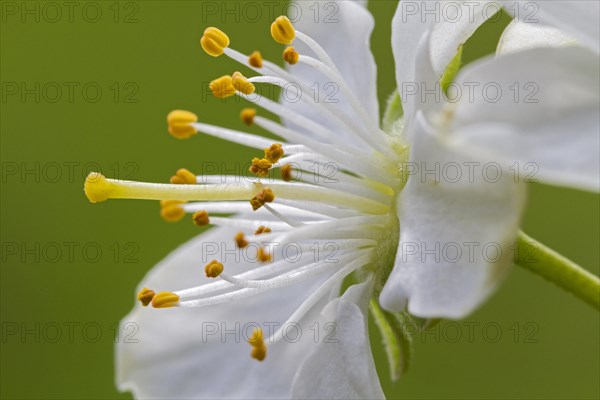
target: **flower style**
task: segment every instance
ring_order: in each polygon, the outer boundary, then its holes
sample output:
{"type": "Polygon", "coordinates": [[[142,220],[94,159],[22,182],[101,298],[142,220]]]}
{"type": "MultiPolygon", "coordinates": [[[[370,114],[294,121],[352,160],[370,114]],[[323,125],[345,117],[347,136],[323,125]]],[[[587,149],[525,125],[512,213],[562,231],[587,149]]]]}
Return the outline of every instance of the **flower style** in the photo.
{"type": "MultiPolygon", "coordinates": [[[[513,261],[507,249],[515,240],[525,200],[525,185],[505,175],[492,182],[479,175],[445,181],[429,174],[414,174],[410,166],[446,165],[486,160],[501,161],[526,160],[532,154],[548,161],[546,149],[513,157],[513,148],[496,138],[503,134],[517,141],[527,128],[538,134],[539,119],[528,120],[517,107],[491,105],[480,99],[472,103],[421,100],[420,96],[402,96],[403,114],[395,113],[392,103],[385,133],[377,123],[376,66],[368,44],[374,22],[368,11],[355,2],[337,1],[338,23],[319,24],[306,17],[293,24],[286,17],[278,17],[270,29],[274,40],[288,46],[282,55],[291,67],[283,69],[263,59],[258,51],[248,56],[231,49],[228,35],[215,28],[206,28],[200,44],[210,56],[228,56],[260,74],[248,79],[238,72],[214,80],[210,88],[220,98],[237,95],[281,117],[282,125],[265,118],[248,108],[241,113],[242,121],[261,127],[284,139],[279,145],[261,137],[206,124],[188,111],[175,111],[168,116],[169,132],[176,138],[189,139],[200,132],[264,151],[264,155],[253,159],[249,170],[261,180],[249,183],[237,177],[198,177],[186,169],[179,170],[168,185],[111,180],[94,173],[87,178],[84,191],[92,202],[121,198],[161,200],[161,216],[173,222],[190,213],[195,224],[219,226],[185,243],[154,268],[140,285],[139,304],[123,321],[139,324],[139,342],[117,344],[117,380],[120,388],[143,398],[384,398],[370,350],[367,322],[368,305],[394,312],[406,309],[415,316],[461,318],[478,306],[492,292],[513,261]],[[427,250],[446,244],[497,244],[501,252],[492,258],[478,250],[440,259],[427,250]],[[254,94],[256,83],[297,88],[300,101],[275,103],[254,94]],[[337,88],[341,97],[334,103],[308,89],[312,84],[337,88]],[[315,171],[311,165],[338,164],[334,182],[322,169],[315,171]],[[230,260],[234,244],[237,257],[251,247],[257,254],[253,259],[230,260]],[[339,294],[344,279],[355,271],[360,281],[339,294]],[[293,243],[299,254],[293,261],[281,250],[293,243]],[[316,254],[324,255],[331,244],[336,245],[333,260],[316,254]],[[268,178],[279,167],[282,179],[268,178]],[[225,213],[236,214],[229,218],[212,215],[225,213]]],[[[485,19],[460,18],[459,22],[426,23],[408,14],[401,4],[393,21],[393,42],[399,91],[416,82],[437,85],[458,49],[485,19]]],[[[533,71],[529,63],[542,53],[553,63],[574,49],[520,51],[466,67],[455,79],[514,79],[505,65],[518,63],[513,72],[533,71]]],[[[568,167],[580,159],[562,161],[563,172],[556,174],[556,163],[544,165],[542,177],[556,183],[588,187],[595,176],[573,175],[568,167]]],[[[526,113],[560,112],[568,116],[583,103],[539,105],[526,113]]],[[[554,85],[557,74],[574,67],[566,61],[545,73],[543,83],[554,85]]],[[[588,94],[576,78],[568,77],[561,83],[575,95],[588,94]]],[[[540,103],[554,99],[552,85],[540,103]]],[[[297,8],[306,10],[312,3],[297,2],[297,8]]],[[[548,134],[555,135],[558,143],[560,126],[548,134]]],[[[543,136],[535,145],[546,146],[543,136]]]]}

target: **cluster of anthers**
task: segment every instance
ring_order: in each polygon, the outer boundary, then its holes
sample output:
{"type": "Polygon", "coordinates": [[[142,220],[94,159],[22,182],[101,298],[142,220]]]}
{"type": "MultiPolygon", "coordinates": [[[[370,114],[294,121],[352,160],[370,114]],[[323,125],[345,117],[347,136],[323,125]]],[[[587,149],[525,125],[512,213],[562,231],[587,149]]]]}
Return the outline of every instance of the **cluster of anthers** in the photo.
{"type": "MultiPolygon", "coordinates": [[[[355,118],[351,118],[341,105],[308,95],[310,82],[294,78],[293,74],[262,58],[258,50],[247,56],[230,48],[228,35],[216,28],[207,28],[201,40],[203,50],[214,58],[224,54],[257,72],[259,76],[247,78],[238,72],[218,78],[209,85],[211,90],[218,99],[237,95],[311,132],[311,136],[260,116],[251,108],[242,110],[241,119],[248,125],[255,124],[284,139],[281,144],[274,144],[262,137],[199,122],[196,115],[188,111],[175,110],[167,116],[169,134],[179,139],[188,139],[200,132],[264,151],[264,156],[252,159],[250,171],[259,178],[257,182],[242,182],[235,176],[199,177],[186,169],[179,169],[168,184],[148,183],[107,179],[99,173],[91,173],[86,180],[84,190],[89,200],[94,203],[113,198],[161,200],[161,217],[168,221],[178,221],[189,213],[197,226],[211,225],[233,227],[241,231],[232,238],[239,249],[264,240],[281,244],[294,242],[301,250],[335,243],[337,263],[318,260],[309,251],[293,263],[279,258],[258,245],[256,267],[236,275],[228,275],[226,265],[215,259],[205,266],[205,276],[218,281],[172,292],[158,292],[145,288],[137,296],[143,306],[151,305],[156,308],[177,307],[203,307],[257,295],[270,289],[284,287],[318,276],[323,277],[319,286],[287,320],[298,321],[326,294],[339,289],[340,281],[357,269],[377,276],[381,284],[391,265],[397,244],[398,221],[394,210],[395,198],[404,183],[398,168],[407,149],[379,128],[376,116],[369,115],[352,92],[327,52],[314,40],[295,29],[287,17],[281,16],[270,26],[274,41],[290,46],[283,51],[283,59],[290,64],[304,64],[317,70],[339,87],[355,118]],[[252,94],[257,83],[283,86],[293,81],[304,95],[300,99],[311,108],[311,115],[331,121],[337,128],[328,127],[293,109],[252,94]],[[339,167],[334,180],[327,179],[311,166],[333,162],[339,167]],[[316,54],[316,58],[298,53],[290,44],[298,39],[316,54]],[[280,168],[281,179],[270,179],[268,187],[259,180],[280,168]],[[212,214],[235,214],[228,218],[212,214]],[[272,215],[264,220],[265,213],[272,215]]],[[[276,332],[266,341],[258,328],[249,339],[254,359],[263,360],[266,355],[266,344],[280,339],[282,332],[276,332]]]]}

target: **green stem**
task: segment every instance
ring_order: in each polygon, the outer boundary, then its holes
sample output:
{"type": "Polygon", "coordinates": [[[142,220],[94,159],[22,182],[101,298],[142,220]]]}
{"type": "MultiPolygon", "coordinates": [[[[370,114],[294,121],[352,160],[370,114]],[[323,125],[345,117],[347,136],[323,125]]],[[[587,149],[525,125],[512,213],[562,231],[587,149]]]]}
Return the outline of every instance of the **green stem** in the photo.
{"type": "Polygon", "coordinates": [[[600,310],[600,279],[575,263],[520,231],[517,240],[518,250],[516,260],[516,264],[556,284],[597,309],[600,310]]]}

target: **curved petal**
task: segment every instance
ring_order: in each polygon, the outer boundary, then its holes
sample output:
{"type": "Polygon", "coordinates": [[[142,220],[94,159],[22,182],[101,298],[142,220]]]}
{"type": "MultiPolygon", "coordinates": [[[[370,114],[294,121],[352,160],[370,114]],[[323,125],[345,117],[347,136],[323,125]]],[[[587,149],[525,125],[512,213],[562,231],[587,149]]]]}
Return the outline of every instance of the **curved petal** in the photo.
{"type": "Polygon", "coordinates": [[[454,109],[451,136],[458,146],[488,160],[502,163],[506,167],[522,169],[529,165],[528,172],[535,172],[534,178],[547,183],[598,191],[600,183],[599,165],[600,161],[599,139],[600,103],[600,57],[583,47],[570,46],[563,48],[540,48],[511,54],[473,64],[462,72],[457,79],[457,83],[464,88],[467,82],[480,84],[471,97],[463,96],[454,109]],[[493,82],[494,89],[487,93],[483,88],[487,82],[493,82]]]}
{"type": "Polygon", "coordinates": [[[292,389],[292,397],[299,399],[379,399],[385,398],[378,379],[370,347],[367,323],[367,311],[370,298],[372,294],[372,282],[368,282],[351,286],[342,297],[334,300],[325,307],[322,314],[324,321],[334,321],[336,325],[329,325],[334,329],[335,335],[327,337],[318,344],[301,364],[294,379],[292,389]]]}
{"type": "MultiPolygon", "coordinates": [[[[304,333],[296,342],[296,326],[290,328],[285,339],[268,346],[267,358],[261,363],[250,357],[250,346],[245,342],[255,326],[262,327],[266,338],[284,322],[321,281],[317,278],[311,282],[273,290],[244,300],[199,309],[187,308],[151,309],[137,305],[121,323],[123,334],[116,350],[117,383],[120,390],[131,390],[136,398],[192,399],[199,398],[289,398],[292,380],[301,360],[316,346],[308,328],[317,320],[319,311],[331,300],[326,296],[297,324],[304,333]],[[138,331],[131,338],[126,335],[134,330],[138,331]]],[[[227,228],[217,228],[195,238],[178,248],[154,268],[142,282],[140,287],[149,287],[161,290],[177,290],[208,280],[202,276],[201,255],[215,249],[214,245],[220,246],[230,242],[237,231],[227,228]]],[[[226,263],[229,274],[234,274],[253,267],[250,262],[226,263]]]]}
{"type": "MultiPolygon", "coordinates": [[[[290,8],[298,18],[291,18],[295,28],[318,42],[334,62],[353,93],[375,122],[379,121],[379,108],[376,89],[377,71],[375,61],[370,49],[370,38],[374,25],[374,19],[367,9],[354,1],[296,1],[290,8]]],[[[306,94],[316,99],[322,96],[323,100],[338,105],[352,118],[354,113],[348,102],[342,95],[337,84],[313,68],[300,63],[288,67],[287,69],[315,92],[306,94]]],[[[284,102],[286,106],[336,131],[340,130],[337,124],[330,119],[315,113],[314,107],[302,101],[298,101],[290,95],[290,102],[284,102]]],[[[305,45],[297,40],[293,44],[298,53],[312,56],[316,55],[305,45]]],[[[287,125],[311,135],[307,129],[292,124],[284,120],[287,125]]],[[[287,96],[283,95],[281,100],[285,101],[287,96]]],[[[318,108],[323,104],[317,104],[318,108]]]]}
{"type": "Polygon", "coordinates": [[[515,21],[512,21],[503,32],[498,45],[497,50],[498,55],[513,53],[519,51],[542,47],[562,47],[577,44],[576,40],[564,32],[558,29],[552,27],[539,24],[527,24],[515,21]]]}
{"type": "Polygon", "coordinates": [[[533,25],[540,23],[544,24],[551,25],[570,34],[583,44],[598,53],[600,52],[600,2],[596,1],[580,0],[535,1],[525,0],[503,0],[507,11],[513,15],[518,23],[533,25]]]}
{"type": "Polygon", "coordinates": [[[525,188],[523,184],[513,182],[512,177],[504,175],[497,176],[498,170],[485,171],[477,160],[468,159],[445,146],[420,115],[414,122],[415,133],[410,166],[413,172],[398,199],[398,208],[400,224],[400,243],[394,268],[380,296],[380,304],[389,311],[399,311],[408,305],[409,312],[420,317],[462,318],[469,314],[491,293],[512,263],[512,246],[516,237],[525,199],[525,188]]]}
{"type": "Polygon", "coordinates": [[[449,63],[456,54],[458,49],[476,30],[479,26],[495,13],[489,11],[490,6],[499,8],[494,1],[455,1],[446,3],[442,1],[414,2],[400,1],[392,22],[392,46],[396,67],[396,80],[398,89],[401,93],[405,115],[409,116],[419,107],[414,104],[415,96],[408,94],[414,92],[414,84],[421,85],[416,79],[415,70],[415,61],[418,51],[419,42],[425,33],[430,32],[430,54],[432,64],[439,80],[449,63]]]}

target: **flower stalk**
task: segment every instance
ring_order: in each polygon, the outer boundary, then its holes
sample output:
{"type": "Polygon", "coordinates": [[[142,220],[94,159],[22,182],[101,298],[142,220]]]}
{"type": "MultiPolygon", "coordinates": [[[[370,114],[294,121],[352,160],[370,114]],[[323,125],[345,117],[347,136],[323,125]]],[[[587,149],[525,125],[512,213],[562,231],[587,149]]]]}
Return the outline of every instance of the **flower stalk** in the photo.
{"type": "Polygon", "coordinates": [[[550,281],[566,290],[598,310],[600,310],[600,279],[572,261],[520,231],[517,239],[518,251],[516,259],[516,264],[550,281]]]}

